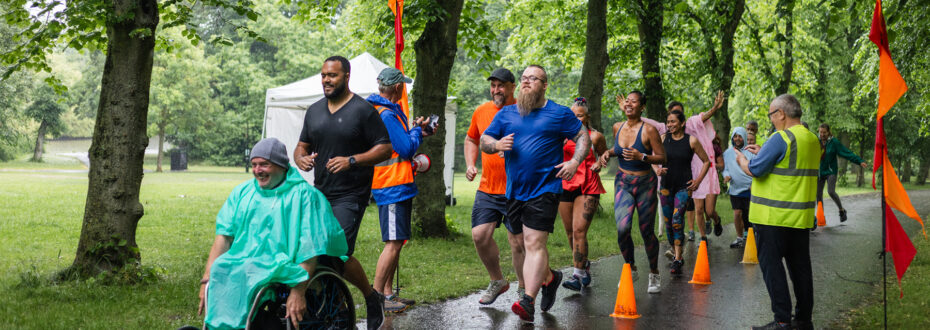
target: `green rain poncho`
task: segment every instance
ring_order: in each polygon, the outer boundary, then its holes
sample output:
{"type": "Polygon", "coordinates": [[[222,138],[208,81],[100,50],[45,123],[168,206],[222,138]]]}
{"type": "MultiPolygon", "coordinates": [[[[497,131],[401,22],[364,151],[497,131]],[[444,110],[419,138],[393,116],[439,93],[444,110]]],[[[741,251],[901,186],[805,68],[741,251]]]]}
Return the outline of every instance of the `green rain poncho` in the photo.
{"type": "Polygon", "coordinates": [[[245,328],[248,310],[254,297],[260,289],[270,283],[281,283],[293,286],[308,279],[308,273],[298,264],[319,255],[342,256],[347,253],[347,245],[344,233],[332,212],[330,205],[322,193],[303,180],[292,166],[287,172],[285,181],[273,189],[263,190],[255,179],[242,183],[233,190],[217,216],[216,234],[234,237],[230,249],[215,260],[211,268],[205,321],[210,328],[245,328]]]}

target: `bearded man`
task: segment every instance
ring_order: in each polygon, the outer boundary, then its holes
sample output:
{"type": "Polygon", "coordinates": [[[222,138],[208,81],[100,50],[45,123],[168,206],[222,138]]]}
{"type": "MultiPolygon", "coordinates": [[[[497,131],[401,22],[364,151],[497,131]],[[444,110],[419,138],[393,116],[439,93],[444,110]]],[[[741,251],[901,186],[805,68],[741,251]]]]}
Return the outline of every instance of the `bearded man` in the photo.
{"type": "Polygon", "coordinates": [[[501,109],[480,138],[481,151],[492,154],[503,151],[507,178],[506,193],[507,220],[514,235],[522,232],[525,251],[523,270],[525,291],[520,300],[514,303],[511,308],[524,322],[534,322],[536,294],[542,291],[541,309],[546,312],[552,307],[563,274],[549,268],[548,253],[546,245],[549,233],[553,232],[562,186],[562,179],[570,180],[590,149],[590,143],[587,131],[569,108],[546,99],[547,75],[543,67],[531,64],[524,71],[520,79],[521,85],[517,103],[501,109]],[[563,162],[562,146],[565,139],[575,140],[576,148],[573,159],[563,162]]]}

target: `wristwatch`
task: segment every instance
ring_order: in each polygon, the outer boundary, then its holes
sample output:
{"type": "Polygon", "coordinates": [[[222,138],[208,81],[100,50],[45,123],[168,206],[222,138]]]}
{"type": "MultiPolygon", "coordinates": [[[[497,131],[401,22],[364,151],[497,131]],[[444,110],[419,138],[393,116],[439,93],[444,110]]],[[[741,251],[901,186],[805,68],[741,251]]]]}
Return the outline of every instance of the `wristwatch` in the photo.
{"type": "Polygon", "coordinates": [[[357,162],[355,157],[354,156],[350,156],[348,159],[350,167],[354,167],[355,166],[357,162]]]}

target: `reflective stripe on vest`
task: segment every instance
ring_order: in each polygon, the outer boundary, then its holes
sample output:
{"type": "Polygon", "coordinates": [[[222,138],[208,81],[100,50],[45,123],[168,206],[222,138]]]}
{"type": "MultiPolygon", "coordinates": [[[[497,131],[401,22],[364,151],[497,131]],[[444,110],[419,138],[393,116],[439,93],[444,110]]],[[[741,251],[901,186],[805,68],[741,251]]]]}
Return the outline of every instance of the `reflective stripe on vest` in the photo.
{"type": "Polygon", "coordinates": [[[816,195],[817,177],[819,173],[819,143],[817,137],[799,124],[786,130],[775,132],[780,135],[787,145],[785,157],[777,164],[769,174],[753,179],[752,194],[749,214],[751,222],[760,224],[796,228],[810,228],[813,224],[814,211],[816,206],[816,195]]]}
{"type": "MultiPolygon", "coordinates": [[[[414,182],[413,169],[410,161],[402,158],[397,153],[392,150],[391,158],[375,165],[374,168],[374,175],[372,183],[372,189],[380,189],[397,186],[414,182]]],[[[398,120],[404,128],[405,132],[408,131],[407,124],[398,116],[394,113],[394,117],[398,120]]],[[[389,108],[379,105],[374,106],[380,114],[389,108]]]]}

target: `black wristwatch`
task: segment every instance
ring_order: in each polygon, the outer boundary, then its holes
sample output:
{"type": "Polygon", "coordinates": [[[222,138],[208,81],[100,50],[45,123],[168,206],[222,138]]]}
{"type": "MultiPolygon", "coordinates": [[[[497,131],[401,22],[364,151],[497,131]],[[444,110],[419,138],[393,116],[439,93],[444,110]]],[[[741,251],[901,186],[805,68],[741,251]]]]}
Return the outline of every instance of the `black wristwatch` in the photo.
{"type": "Polygon", "coordinates": [[[357,162],[355,157],[354,156],[350,156],[348,159],[350,167],[354,167],[355,166],[357,162]]]}

